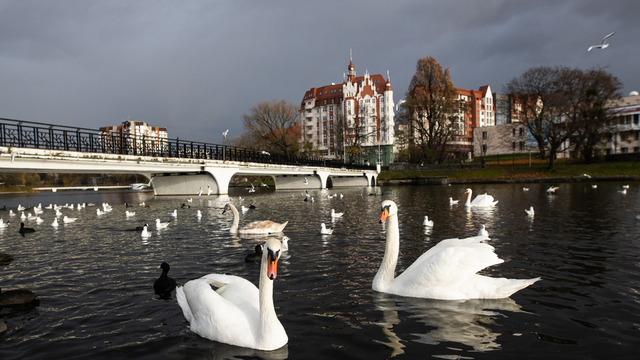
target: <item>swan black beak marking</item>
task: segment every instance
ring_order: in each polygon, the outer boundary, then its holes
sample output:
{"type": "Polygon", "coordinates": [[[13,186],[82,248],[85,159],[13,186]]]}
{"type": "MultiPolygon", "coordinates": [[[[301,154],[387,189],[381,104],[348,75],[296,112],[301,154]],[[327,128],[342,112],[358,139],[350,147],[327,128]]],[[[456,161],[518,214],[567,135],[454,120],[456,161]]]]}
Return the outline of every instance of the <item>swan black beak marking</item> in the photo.
{"type": "Polygon", "coordinates": [[[277,276],[277,262],[279,257],[280,251],[280,250],[274,252],[272,249],[268,249],[267,262],[267,275],[270,280],[274,280],[277,276]]]}
{"type": "Polygon", "coordinates": [[[385,221],[389,214],[389,207],[388,205],[382,208],[382,213],[380,218],[379,223],[383,223],[385,221]]]}

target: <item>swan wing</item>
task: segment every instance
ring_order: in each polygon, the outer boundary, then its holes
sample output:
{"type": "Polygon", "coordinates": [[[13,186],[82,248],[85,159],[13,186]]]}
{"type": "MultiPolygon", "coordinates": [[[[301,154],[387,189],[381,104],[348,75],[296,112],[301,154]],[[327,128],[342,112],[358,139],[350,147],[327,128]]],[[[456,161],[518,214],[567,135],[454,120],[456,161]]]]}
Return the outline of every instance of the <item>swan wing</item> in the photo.
{"type": "Polygon", "coordinates": [[[486,194],[481,194],[476,197],[471,203],[471,206],[493,206],[499,201],[494,201],[494,200],[493,196],[489,195],[485,193],[486,194]]]}
{"type": "Polygon", "coordinates": [[[208,275],[202,278],[190,281],[177,291],[178,302],[181,307],[186,318],[189,322],[191,331],[205,338],[238,346],[250,347],[254,344],[259,321],[259,310],[256,306],[258,289],[251,284],[255,289],[256,300],[242,298],[242,294],[250,293],[247,283],[240,281],[238,277],[221,275],[214,277],[208,275]],[[216,292],[211,288],[210,284],[222,285],[216,292]],[[223,283],[217,280],[224,280],[228,283],[223,283]]]}
{"type": "Polygon", "coordinates": [[[262,221],[255,221],[248,224],[243,227],[239,230],[239,233],[246,234],[268,234],[273,233],[282,232],[284,228],[288,223],[288,221],[282,224],[278,223],[268,220],[262,221]]]}
{"type": "Polygon", "coordinates": [[[393,293],[404,296],[425,297],[441,299],[463,299],[477,297],[478,290],[474,288],[474,284],[477,280],[477,272],[489,266],[495,265],[503,262],[495,253],[491,245],[479,242],[487,237],[478,236],[473,238],[444,240],[421,256],[408,268],[393,281],[391,289],[393,293]]]}

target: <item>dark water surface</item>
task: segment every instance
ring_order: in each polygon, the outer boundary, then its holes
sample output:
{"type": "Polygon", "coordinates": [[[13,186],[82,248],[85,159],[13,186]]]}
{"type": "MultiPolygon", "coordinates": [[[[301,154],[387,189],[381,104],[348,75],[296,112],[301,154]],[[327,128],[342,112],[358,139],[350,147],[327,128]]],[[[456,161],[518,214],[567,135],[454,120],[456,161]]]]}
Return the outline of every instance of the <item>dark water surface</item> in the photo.
{"type": "Polygon", "coordinates": [[[233,188],[231,196],[194,196],[190,209],[179,209],[188,197],[154,197],[148,192],[66,192],[0,196],[0,205],[13,209],[19,204],[28,206],[85,202],[112,204],[114,211],[98,217],[95,207],[61,211],[79,221],[53,228],[54,210],[45,210],[42,224],[24,221],[38,232],[19,236],[19,218],[0,211],[1,216],[12,223],[0,232],[0,251],[14,255],[14,262],[0,264],[0,286],[5,290],[23,287],[38,293],[38,303],[26,307],[0,309],[0,318],[9,329],[0,335],[0,359],[216,359],[238,357],[309,359],[340,358],[368,359],[405,358],[473,359],[555,358],[574,359],[640,359],[640,219],[640,183],[632,183],[626,195],[618,193],[623,183],[599,183],[596,190],[586,183],[562,184],[556,195],[547,195],[545,184],[527,185],[531,191],[524,192],[521,185],[472,185],[474,195],[487,192],[500,202],[491,210],[466,210],[462,186],[382,187],[383,196],[369,196],[370,189],[336,189],[329,192],[345,195],[331,199],[314,190],[315,202],[304,202],[300,192],[258,190],[252,194],[233,188]],[[274,352],[261,352],[208,341],[190,332],[174,297],[165,301],[154,294],[152,284],[160,274],[159,264],[164,260],[172,265],[170,275],[180,284],[209,273],[224,273],[242,276],[257,284],[259,266],[242,260],[262,239],[240,238],[228,232],[233,216],[221,212],[229,199],[238,207],[253,202],[257,207],[241,217],[241,225],[254,220],[290,221],[284,233],[291,238],[290,249],[279,262],[274,292],[275,308],[290,338],[287,347],[274,352]],[[373,292],[370,285],[384,253],[384,226],[377,223],[381,200],[392,199],[399,205],[401,247],[398,272],[407,267],[421,254],[442,239],[473,236],[484,223],[499,256],[506,262],[484,271],[491,276],[527,278],[540,276],[544,279],[504,300],[442,301],[398,297],[373,292]],[[166,222],[172,209],[178,209],[178,217],[169,228],[157,231],[153,223],[157,217],[166,222]],[[144,240],[132,229],[147,222],[153,235],[144,240]],[[124,202],[134,203],[136,215],[126,219],[124,202]],[[425,231],[422,222],[425,214],[436,223],[432,230],[425,231]],[[322,221],[334,229],[333,235],[319,235],[322,221]],[[344,217],[332,223],[330,209],[345,213],[344,217]],[[527,219],[524,209],[534,205],[536,216],[527,219]],[[449,197],[460,199],[460,205],[449,206],[449,197]],[[151,205],[150,210],[137,206],[142,200],[151,205]],[[198,208],[203,214],[201,221],[196,218],[198,208]]]}

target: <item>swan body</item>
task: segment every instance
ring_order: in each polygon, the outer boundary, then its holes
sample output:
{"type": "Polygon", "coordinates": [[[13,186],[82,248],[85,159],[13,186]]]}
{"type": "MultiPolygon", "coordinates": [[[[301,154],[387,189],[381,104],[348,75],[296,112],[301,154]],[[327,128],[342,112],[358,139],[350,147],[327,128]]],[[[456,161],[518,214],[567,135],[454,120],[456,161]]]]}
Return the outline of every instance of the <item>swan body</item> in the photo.
{"type": "Polygon", "coordinates": [[[529,209],[525,209],[525,213],[526,212],[528,216],[533,217],[535,213],[534,210],[533,206],[529,206],[531,207],[529,209]]]}
{"type": "Polygon", "coordinates": [[[433,220],[429,220],[428,218],[429,217],[425,215],[423,223],[423,225],[429,227],[433,227],[434,223],[433,224],[433,220]]]}
{"type": "Polygon", "coordinates": [[[450,197],[449,202],[450,205],[453,205],[458,204],[459,200],[453,200],[452,197],[450,197]]]}
{"type": "Polygon", "coordinates": [[[493,207],[498,201],[494,201],[493,196],[486,194],[481,194],[471,201],[472,195],[472,189],[468,189],[464,192],[468,194],[467,199],[465,206],[470,207],[493,207]]]}
{"type": "Polygon", "coordinates": [[[233,224],[230,230],[231,233],[250,234],[265,234],[278,233],[282,232],[287,225],[288,221],[282,224],[273,222],[269,220],[257,221],[252,222],[239,229],[238,230],[239,220],[239,215],[238,211],[235,206],[230,203],[227,203],[223,211],[223,215],[229,208],[233,213],[234,217],[233,224]]]}
{"type": "Polygon", "coordinates": [[[478,233],[478,236],[489,237],[488,230],[487,232],[486,227],[485,225],[481,225],[481,227],[478,233]]]}
{"type": "Polygon", "coordinates": [[[372,286],[373,290],[403,296],[446,300],[491,299],[505,298],[539,280],[539,278],[521,280],[517,279],[493,278],[477,274],[481,269],[504,262],[495,253],[493,247],[488,244],[481,242],[489,238],[484,236],[477,236],[464,239],[449,239],[441,241],[422,255],[398,277],[394,277],[395,268],[397,263],[399,250],[399,230],[396,204],[392,201],[387,200],[382,203],[382,215],[379,222],[387,221],[386,232],[386,247],[381,266],[374,278],[372,286]]]}
{"type": "Polygon", "coordinates": [[[210,274],[194,280],[189,281],[182,287],[176,288],[176,297],[186,319],[190,324],[190,330],[203,338],[237,346],[269,351],[278,349],[287,344],[288,337],[284,328],[278,319],[273,302],[273,282],[277,274],[277,262],[281,254],[281,242],[276,239],[270,239],[265,243],[260,266],[259,289],[246,279],[237,276],[216,274],[210,274]],[[211,284],[219,288],[215,291],[211,288],[211,284]]]}
{"type": "Polygon", "coordinates": [[[320,233],[324,235],[328,235],[332,234],[333,230],[334,229],[330,229],[326,228],[326,227],[324,223],[322,223],[320,233]]]}

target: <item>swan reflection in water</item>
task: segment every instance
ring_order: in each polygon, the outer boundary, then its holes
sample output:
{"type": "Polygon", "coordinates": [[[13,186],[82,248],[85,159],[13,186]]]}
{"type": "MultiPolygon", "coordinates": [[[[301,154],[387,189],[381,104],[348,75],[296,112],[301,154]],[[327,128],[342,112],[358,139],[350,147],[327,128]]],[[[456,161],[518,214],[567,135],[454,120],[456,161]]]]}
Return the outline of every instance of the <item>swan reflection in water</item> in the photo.
{"type": "Polygon", "coordinates": [[[239,359],[253,358],[269,360],[280,360],[289,358],[288,344],[276,350],[270,351],[264,351],[241,347],[204,339],[195,334],[191,334],[187,337],[194,336],[188,341],[188,345],[181,343],[168,350],[167,354],[171,354],[178,358],[194,358],[217,359],[239,359]]]}
{"type": "Polygon", "coordinates": [[[510,298],[500,299],[454,300],[437,300],[406,297],[374,292],[372,296],[373,302],[377,309],[383,312],[383,320],[379,325],[389,342],[378,342],[392,348],[392,357],[404,353],[402,342],[410,340],[421,343],[432,345],[437,345],[444,342],[454,342],[470,347],[475,351],[482,352],[500,350],[501,346],[496,340],[501,333],[494,333],[490,327],[485,326],[485,324],[496,324],[496,318],[509,316],[504,312],[524,312],[518,304],[510,298]],[[410,338],[402,339],[394,333],[393,327],[400,324],[403,317],[425,324],[425,333],[412,332],[410,338]]]}

